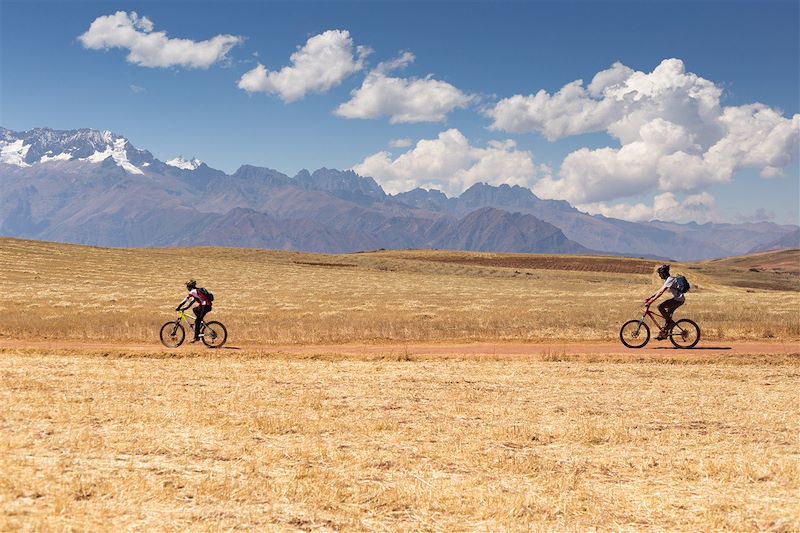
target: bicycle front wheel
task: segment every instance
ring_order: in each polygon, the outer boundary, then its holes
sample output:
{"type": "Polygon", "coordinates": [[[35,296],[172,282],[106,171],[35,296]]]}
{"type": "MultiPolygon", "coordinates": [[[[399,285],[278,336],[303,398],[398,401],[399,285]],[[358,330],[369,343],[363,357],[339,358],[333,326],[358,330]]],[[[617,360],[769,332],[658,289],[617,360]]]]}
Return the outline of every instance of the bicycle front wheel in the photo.
{"type": "Polygon", "coordinates": [[[185,338],[185,331],[182,325],[178,322],[172,321],[173,322],[168,322],[163,325],[160,331],[160,340],[163,345],[169,348],[175,348],[181,345],[185,338]]]}
{"type": "Polygon", "coordinates": [[[648,343],[650,336],[650,330],[648,325],[638,320],[630,320],[621,327],[619,336],[622,343],[629,348],[640,348],[648,343]]]}
{"type": "Polygon", "coordinates": [[[676,322],[672,328],[669,336],[672,343],[676,348],[689,349],[694,347],[700,341],[700,328],[694,321],[687,319],[681,319],[676,322]]]}
{"type": "Polygon", "coordinates": [[[206,323],[203,332],[202,340],[205,345],[211,348],[219,348],[223,346],[227,339],[227,330],[223,324],[217,321],[211,321],[206,323]]]}

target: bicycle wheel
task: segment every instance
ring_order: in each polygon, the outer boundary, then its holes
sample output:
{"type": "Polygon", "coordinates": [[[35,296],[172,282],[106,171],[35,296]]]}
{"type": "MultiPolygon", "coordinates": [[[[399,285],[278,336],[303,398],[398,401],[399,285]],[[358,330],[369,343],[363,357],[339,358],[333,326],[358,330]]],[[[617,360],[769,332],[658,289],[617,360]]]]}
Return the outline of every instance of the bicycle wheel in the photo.
{"type": "Polygon", "coordinates": [[[178,322],[172,321],[173,322],[168,322],[163,325],[160,331],[160,340],[163,345],[169,348],[175,348],[181,345],[185,338],[185,331],[182,325],[178,322]]]}
{"type": "Polygon", "coordinates": [[[203,332],[202,340],[205,345],[211,348],[219,348],[223,346],[227,339],[227,330],[223,324],[217,321],[211,321],[206,323],[203,332]]]}
{"type": "Polygon", "coordinates": [[[620,330],[620,340],[627,348],[640,348],[648,343],[650,336],[650,330],[647,324],[642,323],[638,320],[630,320],[623,325],[620,330]]]}
{"type": "Polygon", "coordinates": [[[674,324],[670,331],[670,340],[675,347],[685,349],[693,348],[700,341],[700,328],[694,321],[687,319],[681,319],[674,324]]]}

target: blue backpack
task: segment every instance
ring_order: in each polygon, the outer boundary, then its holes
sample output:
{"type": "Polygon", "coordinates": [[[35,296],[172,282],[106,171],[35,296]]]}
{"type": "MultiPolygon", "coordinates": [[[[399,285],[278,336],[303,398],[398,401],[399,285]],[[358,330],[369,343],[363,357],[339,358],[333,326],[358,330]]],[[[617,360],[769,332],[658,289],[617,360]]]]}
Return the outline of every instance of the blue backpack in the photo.
{"type": "Polygon", "coordinates": [[[690,284],[684,275],[678,275],[675,280],[675,288],[682,294],[689,292],[690,288],[690,284]]]}

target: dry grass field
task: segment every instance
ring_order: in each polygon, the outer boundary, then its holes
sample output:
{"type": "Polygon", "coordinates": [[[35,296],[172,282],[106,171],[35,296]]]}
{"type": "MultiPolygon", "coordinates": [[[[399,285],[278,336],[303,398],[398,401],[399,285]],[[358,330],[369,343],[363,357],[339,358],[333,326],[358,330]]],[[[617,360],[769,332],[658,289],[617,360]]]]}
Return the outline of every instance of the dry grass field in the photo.
{"type": "Polygon", "coordinates": [[[44,353],[5,349],[0,360],[0,531],[207,531],[240,530],[275,531],[765,531],[800,531],[800,399],[797,392],[800,369],[798,357],[764,355],[731,363],[700,358],[691,362],[645,363],[561,361],[558,356],[529,360],[410,359],[306,358],[205,350],[141,353],[133,357],[122,352],[74,353],[63,351],[44,353]]]}
{"type": "Polygon", "coordinates": [[[194,249],[117,250],[0,239],[0,520],[0,531],[666,531],[800,531],[800,347],[800,277],[800,251],[677,266],[693,283],[685,314],[697,320],[714,347],[749,340],[767,341],[764,353],[662,350],[658,354],[578,352],[583,342],[615,340],[620,323],[639,312],[641,300],[659,287],[648,260],[408,251],[331,256],[252,250],[194,249]],[[162,348],[156,334],[184,294],[183,283],[191,276],[216,294],[215,317],[229,325],[231,349],[162,348]],[[475,341],[567,344],[570,352],[546,349],[524,357],[460,354],[420,356],[396,348],[419,342],[451,344],[475,341]],[[370,351],[346,352],[341,343],[369,343],[370,351]]]}
{"type": "MultiPolygon", "coordinates": [[[[193,278],[216,294],[214,318],[227,324],[233,342],[261,344],[465,340],[547,341],[614,340],[622,323],[640,313],[642,300],[659,288],[659,280],[652,275],[653,261],[625,259],[438,252],[380,252],[333,256],[237,249],[103,249],[0,238],[0,335],[10,338],[95,339],[157,342],[158,326],[175,316],[173,310],[183,297],[185,280],[193,278]]],[[[800,340],[800,272],[761,270],[716,262],[675,266],[688,276],[693,286],[686,305],[676,315],[692,317],[702,326],[704,339],[765,339],[800,340]]],[[[787,261],[800,263],[800,255],[789,253],[787,261]]]]}

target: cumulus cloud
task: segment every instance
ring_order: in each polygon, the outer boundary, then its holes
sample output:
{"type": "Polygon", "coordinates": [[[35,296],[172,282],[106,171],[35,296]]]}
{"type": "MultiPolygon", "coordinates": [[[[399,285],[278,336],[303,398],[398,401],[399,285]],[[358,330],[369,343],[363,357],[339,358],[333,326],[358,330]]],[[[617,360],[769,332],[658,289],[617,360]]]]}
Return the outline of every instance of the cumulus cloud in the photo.
{"type": "Polygon", "coordinates": [[[388,115],[390,123],[443,122],[449,113],[458,108],[463,108],[474,101],[474,97],[464,93],[449,83],[433,79],[430,75],[422,79],[393,77],[389,75],[390,72],[405,67],[416,59],[412,53],[406,51],[392,61],[381,63],[367,75],[360,88],[352,91],[350,100],[340,105],[335,111],[338,116],[351,119],[375,119],[388,115]]]}
{"type": "Polygon", "coordinates": [[[352,168],[357,174],[374,177],[389,193],[405,192],[416,187],[437,188],[451,195],[459,194],[469,186],[477,182],[485,182],[498,185],[503,183],[529,186],[537,172],[531,152],[518,150],[513,140],[491,141],[484,147],[475,147],[458,129],[450,129],[440,133],[436,139],[425,139],[418,141],[412,149],[393,159],[389,152],[384,151],[369,156],[352,168]]]}
{"type": "Polygon", "coordinates": [[[688,222],[693,221],[703,223],[719,219],[715,209],[715,199],[707,192],[686,196],[683,200],[679,200],[673,193],[668,192],[654,196],[652,205],[647,205],[643,203],[609,205],[601,202],[588,204],[578,205],[577,208],[591,214],[599,214],[608,217],[638,222],[654,220],[660,220],[678,222],[688,222]]]}
{"type": "Polygon", "coordinates": [[[663,60],[651,73],[635,71],[619,63],[595,75],[587,87],[578,79],[551,95],[544,91],[529,96],[517,95],[502,100],[486,112],[493,120],[491,129],[516,133],[537,132],[552,140],[574,135],[604,131],[619,142],[620,148],[580,149],[564,158],[557,177],[548,176],[536,184],[534,192],[541,197],[563,199],[580,203],[601,202],[654,190],[669,192],[697,192],[710,185],[729,182],[737,171],[745,167],[758,168],[764,178],[781,176],[781,170],[797,157],[800,143],[800,114],[787,118],[778,111],[761,104],[724,107],[719,103],[722,91],[715,83],[687,71],[679,59],[663,60]]]}
{"type": "Polygon", "coordinates": [[[323,93],[340,84],[349,76],[363,69],[366,56],[370,53],[369,48],[362,46],[355,47],[349,32],[345,30],[329,30],[312,37],[290,57],[291,65],[283,67],[278,71],[270,71],[261,64],[244,74],[238,82],[238,87],[248,92],[262,92],[276,94],[286,103],[299,100],[309,93],[323,93]]]}
{"type": "Polygon", "coordinates": [[[552,95],[541,89],[536,95],[525,96],[516,95],[498,102],[494,108],[489,111],[489,115],[494,121],[490,129],[514,133],[539,132],[552,141],[567,136],[603,130],[617,117],[621,116],[621,109],[611,101],[593,99],[580,80],[576,80],[552,95]]]}
{"type": "Polygon", "coordinates": [[[123,48],[129,50],[127,61],[140,66],[149,67],[163,67],[207,68],[215,63],[224,60],[231,48],[242,42],[242,37],[231,35],[218,35],[204,41],[193,41],[188,39],[168,38],[166,32],[153,32],[154,24],[146,17],[141,17],[135,12],[119,11],[112,15],[98,17],[92,23],[87,31],[78,38],[85,48],[97,50],[115,48],[123,48]]]}

